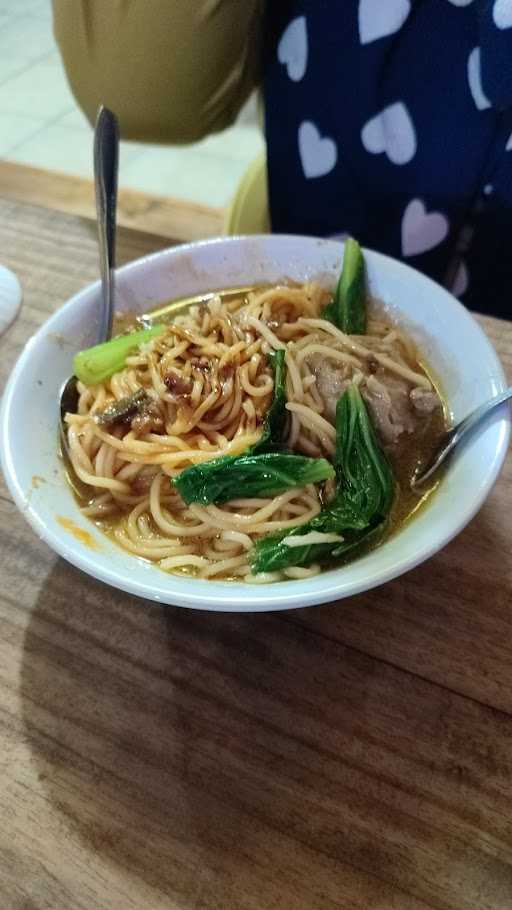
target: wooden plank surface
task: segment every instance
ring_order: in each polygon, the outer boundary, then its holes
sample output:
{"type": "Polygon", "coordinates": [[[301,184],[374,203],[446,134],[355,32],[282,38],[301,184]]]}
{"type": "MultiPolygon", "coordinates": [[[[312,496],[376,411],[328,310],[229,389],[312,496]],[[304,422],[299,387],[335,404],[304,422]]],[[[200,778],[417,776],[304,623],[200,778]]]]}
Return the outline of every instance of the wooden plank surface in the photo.
{"type": "MultiPolygon", "coordinates": [[[[288,614],[238,616],[202,614],[144,603],[99,584],[63,562],[31,533],[3,487],[0,492],[0,903],[1,910],[141,910],[271,910],[332,910],[508,910],[512,905],[512,470],[510,457],[492,495],[472,524],[440,554],[405,577],[353,600],[288,614]]],[[[18,271],[26,294],[21,319],[1,342],[0,379],[4,381],[18,349],[48,313],[97,274],[95,236],[89,222],[0,199],[0,258],[18,271]]],[[[482,320],[512,379],[512,326],[486,318],[482,320]]],[[[121,231],[120,261],[168,244],[165,240],[121,231]]]]}
{"type": "MultiPolygon", "coordinates": [[[[192,240],[221,235],[223,227],[223,210],[177,198],[158,196],[121,186],[119,190],[117,220],[120,225],[140,231],[155,234],[172,239],[192,240]]],[[[0,164],[0,197],[36,204],[50,209],[93,219],[95,215],[94,181],[80,177],[3,160],[0,164]]],[[[92,147],[91,143],[91,174],[92,170],[92,147]]]]}

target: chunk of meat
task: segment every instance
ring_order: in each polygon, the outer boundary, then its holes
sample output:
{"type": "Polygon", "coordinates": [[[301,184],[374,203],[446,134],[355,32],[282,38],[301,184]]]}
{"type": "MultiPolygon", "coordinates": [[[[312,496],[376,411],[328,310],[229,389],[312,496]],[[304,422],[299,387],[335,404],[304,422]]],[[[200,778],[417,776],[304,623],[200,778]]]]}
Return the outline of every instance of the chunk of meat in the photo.
{"type": "Polygon", "coordinates": [[[335,366],[331,361],[319,357],[311,361],[316,379],[316,386],[325,406],[325,414],[327,418],[334,422],[336,413],[336,406],[339,399],[346,390],[350,384],[351,379],[347,374],[348,371],[344,368],[335,366]]]}
{"type": "Polygon", "coordinates": [[[204,356],[200,358],[196,357],[191,359],[191,363],[192,369],[201,373],[208,373],[211,369],[212,365],[208,359],[204,356]]]}
{"type": "Polygon", "coordinates": [[[439,397],[436,392],[427,390],[420,387],[412,389],[409,396],[414,410],[421,416],[432,414],[441,404],[439,397]]]}
{"type": "Polygon", "coordinates": [[[158,400],[150,399],[145,406],[131,421],[131,430],[137,434],[141,435],[152,432],[162,432],[164,425],[164,419],[162,410],[158,400]]]}
{"type": "Polygon", "coordinates": [[[177,398],[186,397],[190,395],[192,391],[193,385],[192,381],[181,376],[176,371],[170,370],[165,375],[163,378],[164,383],[171,394],[172,395],[177,398]]]}
{"type": "Polygon", "coordinates": [[[136,494],[141,494],[143,495],[149,493],[150,488],[156,473],[156,471],[149,472],[141,471],[131,483],[132,491],[136,494]]]}
{"type": "Polygon", "coordinates": [[[416,424],[410,401],[408,383],[387,375],[384,382],[382,376],[370,375],[362,386],[361,391],[378,435],[384,446],[394,446],[403,433],[413,433],[416,424]]]}
{"type": "Polygon", "coordinates": [[[235,365],[232,363],[225,363],[219,370],[219,376],[220,380],[224,382],[233,377],[235,370],[235,365]]]}
{"type": "MultiPolygon", "coordinates": [[[[409,381],[383,370],[374,358],[369,358],[367,365],[369,373],[361,381],[359,386],[380,442],[385,448],[393,448],[404,434],[412,434],[420,424],[428,420],[435,409],[440,406],[440,400],[436,392],[419,387],[411,389],[409,381]]],[[[316,387],[324,402],[326,418],[334,423],[337,403],[352,381],[358,378],[351,376],[351,368],[340,365],[316,355],[310,361],[316,377],[316,387]]]]}
{"type": "Polygon", "coordinates": [[[134,416],[143,412],[150,403],[150,399],[147,393],[144,389],[140,388],[133,394],[112,402],[102,412],[98,412],[95,416],[96,422],[102,425],[129,424],[134,416]]]}
{"type": "Polygon", "coordinates": [[[157,406],[150,406],[139,414],[134,417],[131,422],[131,429],[138,434],[143,434],[153,432],[160,432],[164,426],[164,421],[158,410],[157,406]]]}

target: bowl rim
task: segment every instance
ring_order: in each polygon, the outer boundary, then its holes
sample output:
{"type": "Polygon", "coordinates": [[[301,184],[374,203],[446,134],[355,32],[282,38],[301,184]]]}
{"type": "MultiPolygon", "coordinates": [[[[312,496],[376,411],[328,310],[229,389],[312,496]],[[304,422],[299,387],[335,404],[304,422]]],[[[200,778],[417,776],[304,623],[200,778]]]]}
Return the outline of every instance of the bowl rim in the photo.
{"type": "MultiPolygon", "coordinates": [[[[55,322],[59,322],[64,312],[75,308],[83,298],[93,294],[100,286],[99,280],[79,290],[51,315],[25,344],[11,372],[3,393],[0,414],[0,450],[2,466],[7,485],[16,505],[38,536],[57,554],[85,573],[113,587],[144,599],[194,609],[229,612],[263,612],[311,606],[355,595],[381,585],[411,570],[447,545],[476,515],[497,479],[507,453],[511,430],[511,414],[506,404],[502,410],[499,438],[493,456],[486,465],[485,477],[479,488],[478,495],[464,504],[449,528],[440,537],[424,541],[412,557],[399,560],[384,570],[377,569],[363,581],[343,579],[343,568],[329,570],[309,579],[291,580],[259,586],[241,582],[228,582],[187,578],[159,571],[157,567],[148,564],[148,581],[142,581],[132,576],[124,577],[118,570],[109,568],[108,556],[90,551],[47,525],[20,484],[16,471],[14,454],[8,432],[13,395],[18,381],[31,357],[32,350],[42,336],[52,330],[55,322]],[[244,609],[239,608],[243,591],[244,609]]],[[[166,248],[133,260],[116,270],[116,274],[129,278],[130,273],[162,260],[203,248],[261,241],[288,242],[314,241],[320,245],[335,245],[343,247],[343,241],[300,235],[279,235],[261,234],[210,238],[166,248]]],[[[430,278],[407,264],[365,247],[363,252],[371,254],[374,264],[403,269],[415,281],[419,279],[431,285],[434,293],[444,292],[460,318],[469,323],[494,363],[496,382],[506,389],[506,378],[496,351],[484,331],[463,304],[430,278]]]]}

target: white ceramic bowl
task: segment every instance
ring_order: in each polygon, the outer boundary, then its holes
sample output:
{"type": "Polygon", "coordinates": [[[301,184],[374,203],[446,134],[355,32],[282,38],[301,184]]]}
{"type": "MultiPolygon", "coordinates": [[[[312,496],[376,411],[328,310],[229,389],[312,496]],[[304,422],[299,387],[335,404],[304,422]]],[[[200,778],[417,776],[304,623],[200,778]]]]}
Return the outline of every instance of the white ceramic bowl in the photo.
{"type": "MultiPolygon", "coordinates": [[[[98,283],[79,293],[51,317],[26,346],[15,367],[6,388],[1,415],[1,448],[4,473],[15,501],[38,535],[65,559],[104,582],[147,599],[201,609],[232,611],[254,611],[301,607],[346,597],[389,581],[431,556],[462,530],[482,504],[497,477],[507,449],[510,425],[507,409],[499,413],[450,465],[439,491],[413,521],[375,551],[342,568],[328,570],[314,578],[260,586],[183,578],[168,574],[118,548],[82,516],[65,480],[57,452],[58,399],[61,386],[71,372],[74,352],[96,342],[96,318],[99,296],[98,283]],[[62,519],[68,527],[83,529],[90,535],[91,547],[63,526],[62,519]]],[[[178,247],[129,264],[117,272],[117,309],[143,312],[167,300],[217,289],[289,279],[301,282],[316,278],[332,286],[339,270],[343,246],[338,242],[291,236],[258,236],[215,240],[178,247]]],[[[463,306],[439,286],[409,267],[374,252],[365,251],[371,293],[389,304],[414,336],[440,380],[455,421],[506,386],[503,371],[489,341],[463,306]]]]}

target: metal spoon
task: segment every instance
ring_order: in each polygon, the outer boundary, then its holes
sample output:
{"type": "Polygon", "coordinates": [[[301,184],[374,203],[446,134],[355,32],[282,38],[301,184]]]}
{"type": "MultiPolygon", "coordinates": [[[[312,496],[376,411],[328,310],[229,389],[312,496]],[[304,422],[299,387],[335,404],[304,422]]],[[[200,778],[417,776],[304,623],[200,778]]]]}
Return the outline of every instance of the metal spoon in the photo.
{"type": "MultiPolygon", "coordinates": [[[[101,277],[101,293],[97,344],[111,339],[114,305],[115,242],[119,143],[119,130],[116,116],[105,107],[101,107],[98,112],[94,135],[94,170],[101,277]]],[[[60,395],[60,438],[62,454],[69,472],[71,463],[70,459],[66,425],[64,419],[66,412],[76,413],[78,403],[77,378],[73,376],[65,382],[60,395]]]]}
{"type": "Polygon", "coordinates": [[[447,432],[434,455],[426,465],[420,468],[411,481],[411,488],[416,489],[432,478],[435,473],[453,451],[457,445],[467,438],[469,434],[476,430],[495,409],[512,398],[512,386],[503,392],[489,400],[477,408],[458,424],[447,432]]]}

